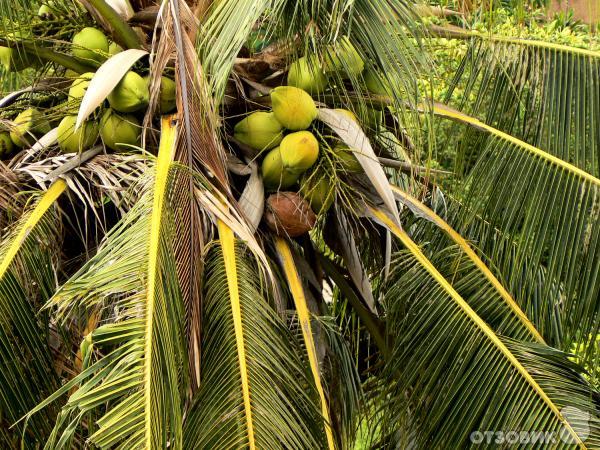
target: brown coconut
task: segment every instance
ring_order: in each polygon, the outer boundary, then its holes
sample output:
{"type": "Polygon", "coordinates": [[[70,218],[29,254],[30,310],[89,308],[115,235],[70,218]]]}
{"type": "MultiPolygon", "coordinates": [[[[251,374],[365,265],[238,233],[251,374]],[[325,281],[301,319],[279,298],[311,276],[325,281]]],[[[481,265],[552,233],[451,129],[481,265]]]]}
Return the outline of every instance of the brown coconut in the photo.
{"type": "Polygon", "coordinates": [[[295,192],[279,192],[269,196],[266,201],[265,216],[265,221],[270,229],[278,235],[282,236],[297,237],[307,232],[314,227],[316,220],[316,215],[312,210],[308,202],[295,192]]]}

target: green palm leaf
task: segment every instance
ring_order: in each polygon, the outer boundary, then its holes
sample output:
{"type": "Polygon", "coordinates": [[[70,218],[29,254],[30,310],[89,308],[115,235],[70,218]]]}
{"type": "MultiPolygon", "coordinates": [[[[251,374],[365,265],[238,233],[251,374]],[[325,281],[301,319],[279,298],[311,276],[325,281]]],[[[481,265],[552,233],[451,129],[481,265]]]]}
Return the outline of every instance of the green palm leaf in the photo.
{"type": "MultiPolygon", "coordinates": [[[[433,235],[439,235],[438,230],[442,230],[448,237],[461,250],[457,258],[457,263],[461,263],[461,258],[469,262],[469,271],[478,272],[471,275],[481,277],[476,284],[483,289],[491,289],[488,294],[483,296],[478,293],[474,297],[481,299],[487,299],[493,305],[494,311],[489,313],[492,319],[498,316],[496,308],[502,308],[502,303],[507,309],[507,314],[502,314],[502,317],[508,316],[513,318],[510,325],[504,327],[501,333],[516,338],[524,339],[530,337],[539,342],[543,342],[543,338],[504,286],[492,271],[477,254],[468,242],[437,214],[417,199],[393,185],[392,190],[398,200],[409,207],[416,217],[421,217],[434,224],[436,228],[433,235]]],[[[423,239],[430,238],[430,235],[424,234],[423,239]]],[[[434,248],[434,252],[439,249],[434,248]]],[[[444,254],[443,250],[440,255],[444,254]]]]}
{"type": "Polygon", "coordinates": [[[202,383],[185,425],[184,449],[237,448],[244,447],[266,449],[293,448],[322,448],[327,446],[322,419],[319,412],[319,398],[301,357],[302,349],[268,301],[268,293],[253,257],[243,245],[235,242],[233,234],[225,224],[220,223],[220,247],[213,244],[205,259],[204,294],[204,335],[202,343],[202,383]]]}
{"type": "MultiPolygon", "coordinates": [[[[0,410],[3,420],[2,428],[8,428],[20,419],[30,409],[56,388],[58,379],[52,360],[46,314],[38,316],[38,309],[52,294],[55,284],[55,268],[58,251],[55,245],[59,238],[58,217],[52,208],[58,198],[66,189],[66,183],[60,179],[44,194],[11,227],[0,243],[0,410]]],[[[26,432],[43,440],[51,428],[50,421],[38,418],[26,432]]],[[[18,429],[23,431],[21,424],[18,429]]]]}
{"type": "MultiPolygon", "coordinates": [[[[597,82],[600,72],[600,53],[546,42],[518,39],[507,37],[479,35],[472,40],[472,45],[454,79],[446,98],[450,99],[454,88],[461,86],[465,88],[464,98],[475,97],[475,101],[456,105],[460,110],[536,147],[540,148],[596,176],[600,176],[600,156],[598,150],[600,139],[600,93],[597,82]]],[[[461,152],[469,151],[463,144],[461,152]]]]}
{"type": "Polygon", "coordinates": [[[321,405],[321,409],[325,422],[324,426],[329,449],[334,450],[335,448],[331,427],[331,420],[328,406],[322,386],[320,369],[318,361],[311,323],[311,316],[306,301],[303,287],[290,249],[287,243],[282,238],[277,238],[276,244],[279,256],[282,260],[282,263],[299,318],[300,326],[302,330],[304,340],[315,385],[319,394],[321,405]]]}
{"type": "Polygon", "coordinates": [[[165,206],[174,182],[172,166],[176,132],[170,118],[164,118],[161,145],[156,166],[140,182],[145,183],[144,194],[138,202],[110,232],[96,255],[57,292],[48,304],[56,310],[56,317],[61,322],[95,314],[102,318],[102,325],[85,338],[82,344],[83,369],[81,373],[32,411],[31,415],[73,388],[78,387],[63,407],[52,438],[46,443],[46,448],[61,448],[69,442],[85,417],[94,411],[96,426],[87,426],[87,440],[101,448],[182,448],[183,397],[187,386],[187,371],[181,371],[187,364],[182,318],[182,303],[172,254],[171,217],[165,206]]]}
{"type": "MultiPolygon", "coordinates": [[[[0,447],[63,449],[351,449],[363,444],[369,448],[467,448],[487,430],[551,435],[550,448],[600,448],[600,397],[588,381],[599,373],[596,347],[600,325],[600,119],[600,53],[548,43],[458,31],[449,38],[470,39],[470,49],[455,74],[445,103],[432,103],[420,86],[434,81],[418,6],[407,0],[46,0],[42,15],[33,0],[0,1],[0,44],[25,53],[23,73],[0,76],[1,92],[26,81],[33,86],[6,97],[0,119],[8,124],[26,108],[37,108],[44,119],[22,125],[38,137],[71,113],[70,75],[96,70],[107,54],[88,59],[73,55],[73,35],[86,26],[101,29],[106,37],[89,35],[91,48],[143,48],[145,55],[126,67],[149,81],[129,77],[87,116],[95,143],[106,142],[108,108],[140,119],[142,147],[100,154],[101,145],[68,155],[62,135],[57,145],[14,146],[1,135],[7,169],[0,168],[0,227],[8,227],[0,246],[0,447]],[[318,157],[288,167],[280,147],[282,171],[300,177],[278,204],[262,177],[270,172],[263,152],[242,143],[236,124],[249,113],[271,108],[270,89],[294,81],[292,69],[319,85],[311,94],[319,114],[306,128],[319,142],[318,157]],[[432,160],[441,136],[456,167],[453,172],[418,166],[432,160]],[[45,186],[62,177],[30,206],[23,202],[26,186],[45,186]],[[67,185],[73,201],[53,207],[67,185]],[[63,224],[83,238],[63,241],[63,224]],[[320,65],[317,72],[301,74],[303,62],[320,65]],[[465,91],[465,101],[454,103],[453,90],[465,91]],[[574,341],[588,347],[568,355],[574,341]],[[118,107],[116,97],[133,105],[118,107]]],[[[131,116],[119,131],[132,143],[138,138],[131,116]]],[[[277,121],[268,120],[267,132],[278,135],[277,121]]],[[[84,99],[92,98],[99,83],[90,83],[84,99]]]]}
{"type": "Polygon", "coordinates": [[[553,344],[567,348],[579,332],[585,335],[597,331],[598,297],[599,282],[592,268],[599,264],[597,248],[600,242],[596,232],[600,219],[596,205],[600,189],[600,179],[581,169],[548,153],[461,113],[453,112],[445,108],[435,107],[439,114],[469,123],[490,134],[465,182],[466,186],[460,197],[465,199],[463,203],[454,202],[448,219],[462,235],[477,242],[482,251],[490,258],[509,282],[509,289],[546,339],[553,344]],[[553,333],[556,307],[564,335],[553,333]],[[496,246],[498,230],[509,244],[505,246],[496,246]],[[525,291],[523,286],[537,286],[538,301],[532,297],[533,290],[525,291]],[[546,283],[538,285],[540,267],[544,267],[546,283]],[[556,289],[552,286],[559,286],[561,298],[555,297],[556,289]],[[535,305],[539,300],[543,309],[536,309],[535,305]],[[525,266],[529,268],[525,271],[520,269],[525,266]]]}
{"type": "Polygon", "coordinates": [[[567,350],[575,339],[591,340],[597,331],[599,281],[593,268],[598,266],[598,237],[596,232],[599,221],[597,202],[599,188],[600,94],[596,84],[600,73],[600,53],[544,42],[458,32],[452,37],[473,38],[471,47],[453,81],[447,99],[451,97],[453,88],[464,87],[466,98],[476,98],[473,102],[457,104],[460,112],[444,105],[434,105],[434,113],[467,125],[458,129],[457,142],[456,170],[466,178],[453,193],[458,202],[453,202],[448,218],[459,233],[474,241],[508,281],[507,287],[547,340],[567,350]]]}
{"type": "Polygon", "coordinates": [[[387,406],[394,410],[386,413],[384,426],[392,425],[392,421],[409,422],[413,430],[419,429],[419,444],[437,448],[457,448],[468,444],[472,432],[491,430],[502,431],[551,432],[557,438],[556,448],[594,448],[599,442],[598,409],[592,398],[592,390],[562,353],[538,344],[519,343],[496,334],[468,304],[432,264],[409,236],[381,213],[376,215],[407,248],[406,255],[397,258],[385,292],[385,301],[390,316],[388,333],[396,337],[391,362],[385,369],[392,388],[384,394],[393,401],[387,406]],[[563,411],[568,406],[588,414],[587,427],[583,428],[578,418],[567,418],[563,411]]]}

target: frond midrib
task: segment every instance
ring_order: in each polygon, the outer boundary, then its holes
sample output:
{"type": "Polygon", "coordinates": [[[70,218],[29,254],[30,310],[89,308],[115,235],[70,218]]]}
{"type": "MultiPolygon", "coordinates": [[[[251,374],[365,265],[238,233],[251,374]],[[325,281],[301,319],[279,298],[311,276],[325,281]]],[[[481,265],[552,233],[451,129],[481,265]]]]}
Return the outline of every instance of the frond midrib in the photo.
{"type": "Polygon", "coordinates": [[[464,30],[456,28],[449,29],[439,26],[432,26],[428,29],[436,34],[446,34],[452,37],[462,39],[477,38],[494,42],[500,42],[512,44],[521,44],[526,46],[543,48],[585,56],[593,58],[600,58],[600,52],[591,50],[538,40],[523,38],[519,38],[504,36],[483,33],[473,30],[464,30]]]}
{"type": "MultiPolygon", "coordinates": [[[[559,158],[541,149],[519,139],[509,134],[495,128],[485,123],[478,119],[463,113],[439,102],[435,102],[432,109],[433,113],[438,116],[470,125],[513,144],[546,161],[559,167],[564,170],[572,173],[576,176],[596,186],[600,187],[600,180],[591,174],[578,167],[559,158]]],[[[428,110],[424,108],[420,110],[424,112],[428,110]]]]}
{"type": "Polygon", "coordinates": [[[158,276],[158,262],[160,251],[161,229],[166,191],[168,184],[170,171],[175,149],[176,130],[171,117],[167,116],[162,120],[161,137],[158,155],[151,222],[148,267],[148,281],[145,324],[145,354],[144,365],[145,433],[146,449],[152,449],[152,425],[153,353],[154,311],[155,297],[157,290],[157,283],[161,281],[158,276]]]}
{"type": "Polygon", "coordinates": [[[319,365],[318,359],[316,355],[316,346],[313,337],[311,322],[310,312],[307,305],[303,289],[293,257],[289,246],[283,238],[279,237],[276,240],[276,246],[283,263],[283,267],[296,308],[304,339],[313,378],[320,398],[322,415],[325,421],[324,426],[329,448],[331,450],[335,450],[335,446],[331,428],[331,419],[321,380],[319,365]]]}
{"type": "Polygon", "coordinates": [[[250,385],[247,366],[247,362],[241,306],[239,290],[236,258],[235,251],[235,237],[233,231],[224,222],[219,219],[218,224],[219,238],[222,249],[232,311],[233,323],[238,357],[240,376],[246,423],[247,427],[248,447],[252,450],[256,449],[256,444],[254,434],[254,426],[251,399],[250,385]]]}

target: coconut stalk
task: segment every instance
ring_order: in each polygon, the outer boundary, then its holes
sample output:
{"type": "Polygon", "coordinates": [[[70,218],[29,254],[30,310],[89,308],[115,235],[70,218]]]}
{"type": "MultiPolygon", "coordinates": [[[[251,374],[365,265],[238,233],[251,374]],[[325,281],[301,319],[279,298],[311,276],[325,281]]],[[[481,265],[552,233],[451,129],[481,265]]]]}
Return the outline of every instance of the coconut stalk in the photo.
{"type": "Polygon", "coordinates": [[[389,356],[389,346],[383,331],[383,325],[380,319],[373,314],[365,307],[348,280],[343,276],[341,268],[336,266],[336,264],[317,251],[316,255],[323,269],[334,281],[341,291],[342,290],[348,301],[363,322],[364,326],[367,328],[377,347],[381,352],[386,360],[389,356]]]}
{"type": "Polygon", "coordinates": [[[48,62],[53,62],[66,68],[70,69],[79,74],[85,73],[90,71],[90,66],[82,63],[75,57],[56,52],[47,48],[39,46],[34,43],[20,41],[8,40],[0,38],[0,46],[4,46],[12,48],[17,48],[27,54],[38,58],[48,62]]]}
{"type": "Polygon", "coordinates": [[[100,16],[109,24],[115,41],[125,49],[142,49],[142,44],[139,37],[130,25],[104,0],[85,0],[85,2],[95,9],[100,16]]]}

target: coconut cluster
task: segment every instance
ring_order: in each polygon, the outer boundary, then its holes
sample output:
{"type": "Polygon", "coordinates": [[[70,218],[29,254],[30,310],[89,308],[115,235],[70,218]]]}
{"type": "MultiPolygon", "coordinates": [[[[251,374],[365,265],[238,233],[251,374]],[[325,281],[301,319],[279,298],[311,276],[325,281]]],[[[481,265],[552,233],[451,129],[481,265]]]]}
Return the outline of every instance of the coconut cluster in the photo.
{"type": "Polygon", "coordinates": [[[347,37],[343,37],[336,46],[330,46],[326,48],[321,63],[317,55],[307,55],[300,58],[292,63],[289,69],[287,79],[287,84],[293,86],[303,89],[314,95],[323,92],[330,84],[330,80],[335,74],[344,78],[356,78],[364,71],[364,62],[359,54],[347,37]]]}
{"type": "MultiPolygon", "coordinates": [[[[76,129],[76,118],[82,101],[95,74],[91,72],[81,74],[67,73],[73,80],[68,90],[67,101],[59,108],[65,115],[56,121],[55,115],[36,108],[30,108],[21,112],[11,120],[12,124],[8,132],[0,132],[0,159],[7,158],[18,149],[31,146],[44,134],[57,126],[57,139],[60,150],[64,153],[81,152],[101,142],[108,149],[114,151],[123,151],[139,146],[142,128],[141,120],[147,109],[149,101],[149,76],[144,77],[135,71],[128,71],[108,96],[101,108],[88,120],[76,129]]],[[[101,30],[91,27],[86,27],[75,33],[71,40],[71,51],[73,56],[91,67],[124,50],[117,43],[111,42],[101,30]]],[[[176,86],[174,81],[164,76],[161,79],[158,107],[161,113],[169,113],[176,109],[176,86]]],[[[15,56],[15,49],[0,46],[0,63],[10,70],[21,70],[24,66],[22,59],[15,56]]],[[[51,2],[43,4],[38,14],[42,17],[49,17],[56,13],[51,2]]]]}
{"type": "MultiPolygon", "coordinates": [[[[312,229],[318,215],[326,212],[331,206],[336,195],[337,170],[347,174],[359,174],[364,170],[356,155],[359,150],[350,148],[341,141],[331,137],[323,138],[318,132],[315,136],[312,123],[317,116],[317,108],[311,96],[320,96],[340,82],[351,80],[353,84],[360,83],[371,96],[371,106],[362,106],[361,121],[365,125],[378,130],[383,124],[383,110],[387,101],[378,97],[392,97],[400,87],[397,80],[366,66],[359,53],[346,36],[334,45],[326,47],[322,55],[307,54],[292,62],[287,73],[287,85],[275,88],[271,93],[272,111],[253,112],[235,126],[235,139],[261,153],[262,159],[261,169],[265,188],[273,192],[266,202],[265,222],[275,233],[296,236],[312,229]],[[335,175],[321,170],[318,162],[322,148],[328,148],[328,159],[335,162],[335,175]]],[[[355,114],[345,109],[336,109],[338,113],[359,124],[359,120],[355,114]]]]}
{"type": "MultiPolygon", "coordinates": [[[[278,234],[292,236],[303,234],[314,226],[318,214],[325,213],[332,204],[335,197],[335,188],[324,172],[319,171],[318,164],[322,147],[332,148],[337,167],[346,172],[359,172],[363,169],[351,149],[337,141],[333,147],[314,129],[313,123],[318,115],[317,105],[309,93],[299,87],[286,85],[274,88],[270,93],[271,111],[254,111],[234,125],[234,138],[240,143],[252,150],[261,160],[261,172],[264,185],[267,191],[271,193],[266,202],[265,223],[278,234]]],[[[351,111],[337,110],[352,120],[357,121],[356,117],[351,111]]]]}
{"type": "Polygon", "coordinates": [[[331,84],[331,78],[336,75],[342,78],[350,78],[363,81],[366,88],[371,94],[383,96],[392,96],[397,79],[389,79],[385,75],[365,66],[364,62],[356,49],[347,37],[343,37],[337,45],[327,47],[321,60],[315,55],[306,55],[296,60],[290,65],[287,77],[287,84],[300,88],[314,95],[324,92],[331,84]]]}

